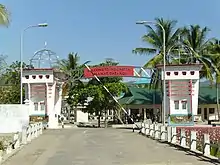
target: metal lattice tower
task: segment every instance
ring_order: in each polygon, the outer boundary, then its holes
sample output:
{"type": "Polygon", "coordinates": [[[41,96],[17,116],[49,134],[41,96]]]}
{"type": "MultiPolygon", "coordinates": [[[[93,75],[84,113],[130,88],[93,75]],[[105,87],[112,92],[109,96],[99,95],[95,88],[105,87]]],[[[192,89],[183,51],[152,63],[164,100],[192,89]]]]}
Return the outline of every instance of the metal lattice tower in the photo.
{"type": "Polygon", "coordinates": [[[30,60],[30,66],[36,68],[50,68],[54,67],[57,63],[58,61],[58,57],[55,52],[52,51],[46,48],[47,47],[47,43],[45,41],[45,45],[44,48],[40,50],[35,52],[33,56],[30,60]]]}
{"type": "Polygon", "coordinates": [[[0,75],[4,73],[7,67],[7,64],[5,60],[5,59],[8,57],[4,55],[0,55],[0,75]]]}

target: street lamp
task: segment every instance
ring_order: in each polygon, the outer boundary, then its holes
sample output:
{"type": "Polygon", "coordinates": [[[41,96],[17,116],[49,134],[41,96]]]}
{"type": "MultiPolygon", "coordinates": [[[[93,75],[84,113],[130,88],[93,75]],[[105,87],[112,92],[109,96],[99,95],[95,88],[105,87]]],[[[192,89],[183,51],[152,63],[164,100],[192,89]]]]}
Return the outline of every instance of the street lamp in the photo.
{"type": "Polygon", "coordinates": [[[29,29],[39,27],[46,27],[49,25],[46,23],[39,23],[41,24],[33,25],[29,26],[22,30],[20,37],[20,104],[22,104],[23,100],[23,89],[22,91],[23,86],[22,82],[23,72],[23,43],[24,33],[29,29]]]}
{"type": "Polygon", "coordinates": [[[166,111],[165,112],[166,106],[166,84],[165,77],[166,57],[166,45],[165,30],[163,26],[159,23],[151,21],[139,21],[135,23],[137,24],[141,24],[143,25],[152,24],[160,26],[163,32],[163,125],[165,125],[166,111]]]}

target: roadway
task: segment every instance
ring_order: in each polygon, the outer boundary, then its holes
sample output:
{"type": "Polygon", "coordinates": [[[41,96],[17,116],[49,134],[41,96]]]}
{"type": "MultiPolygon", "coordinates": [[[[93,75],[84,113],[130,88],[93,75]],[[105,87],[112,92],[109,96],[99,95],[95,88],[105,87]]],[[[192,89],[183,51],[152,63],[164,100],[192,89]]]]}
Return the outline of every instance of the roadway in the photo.
{"type": "Polygon", "coordinates": [[[117,129],[110,128],[106,129],[88,128],[68,128],[70,129],[51,130],[47,130],[38,138],[34,140],[29,144],[24,146],[20,151],[6,161],[3,165],[177,165],[211,165],[212,163],[195,156],[190,155],[183,151],[178,150],[165,144],[163,144],[132,132],[131,130],[117,129]]]}

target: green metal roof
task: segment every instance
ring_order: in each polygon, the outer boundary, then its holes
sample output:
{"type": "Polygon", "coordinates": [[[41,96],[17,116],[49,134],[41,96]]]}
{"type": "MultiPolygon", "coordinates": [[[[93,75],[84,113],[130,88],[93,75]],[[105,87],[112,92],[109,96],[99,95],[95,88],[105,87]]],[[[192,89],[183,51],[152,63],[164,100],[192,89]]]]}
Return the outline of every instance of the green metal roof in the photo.
{"type": "Polygon", "coordinates": [[[139,105],[143,104],[147,105],[156,104],[160,104],[161,102],[161,98],[160,94],[161,92],[154,90],[147,89],[145,88],[129,87],[129,89],[127,93],[125,94],[123,98],[119,99],[119,101],[121,104],[134,105],[139,105]]]}
{"type": "MultiPolygon", "coordinates": [[[[157,90],[154,90],[145,88],[129,87],[128,91],[122,98],[118,100],[120,104],[127,105],[144,105],[161,104],[162,102],[162,98],[161,91],[157,90]]],[[[215,87],[205,86],[201,86],[199,92],[199,104],[216,104],[216,89],[215,87]]],[[[219,99],[220,97],[220,88],[219,90],[219,99]]],[[[220,99],[219,100],[220,102],[220,99]]]]}
{"type": "MultiPolygon", "coordinates": [[[[216,87],[205,86],[201,86],[199,92],[199,104],[216,104],[217,97],[216,96],[217,92],[216,94],[216,87]]],[[[219,95],[219,102],[220,100],[220,90],[218,91],[219,95]]]]}

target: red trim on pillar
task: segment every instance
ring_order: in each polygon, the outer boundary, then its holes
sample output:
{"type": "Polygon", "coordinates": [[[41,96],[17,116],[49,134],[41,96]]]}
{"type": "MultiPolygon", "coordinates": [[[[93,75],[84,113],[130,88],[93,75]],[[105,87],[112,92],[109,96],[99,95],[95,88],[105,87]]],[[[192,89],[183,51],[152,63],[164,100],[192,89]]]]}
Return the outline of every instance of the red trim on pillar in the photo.
{"type": "Polygon", "coordinates": [[[193,112],[192,109],[193,105],[192,104],[193,101],[192,100],[193,93],[192,86],[193,88],[192,82],[192,78],[190,81],[190,105],[191,103],[190,108],[191,106],[190,112],[192,113],[193,112]]]}
{"type": "MultiPolygon", "coordinates": [[[[191,95],[189,94],[173,94],[170,96],[182,96],[183,97],[191,95]]],[[[192,96],[194,95],[193,93],[192,96]]]]}
{"type": "Polygon", "coordinates": [[[168,84],[169,90],[169,94],[168,92],[169,98],[169,110],[168,115],[170,115],[171,109],[170,111],[170,106],[171,94],[172,90],[171,92],[171,81],[170,79],[168,83],[169,85],[168,84]]]}
{"type": "Polygon", "coordinates": [[[176,84],[180,85],[179,84],[185,85],[183,84],[188,85],[188,82],[186,81],[173,81],[172,85],[173,83],[174,85],[176,84]]]}

